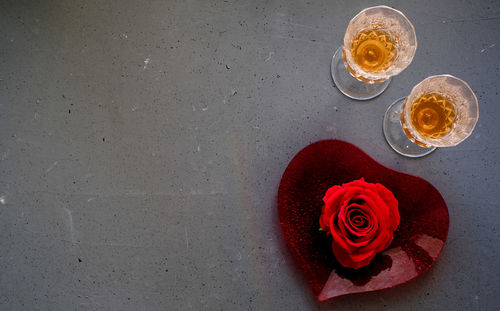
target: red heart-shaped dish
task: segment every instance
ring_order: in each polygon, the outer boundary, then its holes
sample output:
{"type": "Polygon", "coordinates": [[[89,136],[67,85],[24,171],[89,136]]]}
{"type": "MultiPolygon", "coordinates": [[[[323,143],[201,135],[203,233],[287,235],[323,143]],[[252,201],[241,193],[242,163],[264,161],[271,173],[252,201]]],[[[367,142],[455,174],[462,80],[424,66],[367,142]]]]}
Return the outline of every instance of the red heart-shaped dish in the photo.
{"type": "Polygon", "coordinates": [[[280,221],[288,247],[304,274],[318,300],[323,301],[342,295],[385,289],[408,282],[424,272],[432,265],[439,255],[446,241],[449,225],[449,217],[447,207],[440,193],[428,182],[421,178],[405,174],[388,168],[378,163],[357,147],[347,142],[336,140],[325,140],[311,144],[299,152],[288,165],[282,177],[278,193],[278,209],[280,221]],[[356,270],[342,267],[336,261],[331,249],[332,238],[319,230],[319,219],[323,203],[322,198],[329,187],[362,178],[371,183],[380,183],[392,191],[399,202],[400,224],[388,249],[376,256],[368,266],[356,270]]]}

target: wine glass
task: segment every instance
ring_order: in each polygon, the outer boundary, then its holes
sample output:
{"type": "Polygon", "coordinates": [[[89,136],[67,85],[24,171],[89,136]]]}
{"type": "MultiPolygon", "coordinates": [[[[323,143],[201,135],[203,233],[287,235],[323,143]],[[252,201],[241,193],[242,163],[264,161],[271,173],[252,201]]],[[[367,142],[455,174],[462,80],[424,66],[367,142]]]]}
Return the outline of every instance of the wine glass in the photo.
{"type": "Polygon", "coordinates": [[[410,64],[414,56],[417,46],[416,34],[413,26],[403,13],[399,11],[386,6],[377,6],[364,9],[349,22],[344,38],[344,44],[336,50],[331,63],[331,75],[336,86],[344,95],[357,100],[368,100],[380,95],[389,85],[391,77],[398,74],[410,64]]]}
{"type": "Polygon", "coordinates": [[[438,147],[446,147],[458,145],[471,134],[478,120],[478,99],[468,84],[464,81],[454,76],[445,74],[428,77],[415,86],[408,97],[398,99],[387,109],[384,119],[383,128],[385,137],[390,146],[399,154],[410,157],[419,157],[427,155],[438,147]]]}

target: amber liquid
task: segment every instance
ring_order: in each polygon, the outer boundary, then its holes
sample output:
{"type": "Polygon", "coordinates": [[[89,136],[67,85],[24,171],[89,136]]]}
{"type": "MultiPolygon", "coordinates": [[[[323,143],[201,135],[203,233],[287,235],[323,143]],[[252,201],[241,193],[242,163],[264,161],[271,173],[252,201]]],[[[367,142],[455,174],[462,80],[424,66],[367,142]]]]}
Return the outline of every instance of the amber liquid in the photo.
{"type": "Polygon", "coordinates": [[[428,138],[440,138],[448,134],[452,130],[456,117],[456,111],[453,103],[449,98],[437,93],[426,93],[417,98],[413,103],[410,109],[410,117],[412,125],[418,132],[421,136],[428,138]]]}
{"type": "Polygon", "coordinates": [[[389,68],[393,63],[397,55],[397,51],[394,38],[386,31],[379,29],[366,29],[359,32],[353,39],[351,47],[351,53],[356,63],[366,72],[375,73],[382,72],[389,68]]]}

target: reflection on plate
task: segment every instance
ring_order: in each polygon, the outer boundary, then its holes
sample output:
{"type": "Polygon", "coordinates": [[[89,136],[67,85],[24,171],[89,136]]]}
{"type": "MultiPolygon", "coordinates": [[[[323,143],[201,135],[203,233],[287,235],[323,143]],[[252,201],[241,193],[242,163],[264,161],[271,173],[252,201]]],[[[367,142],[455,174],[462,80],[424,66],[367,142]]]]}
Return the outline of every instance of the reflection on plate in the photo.
{"type": "Polygon", "coordinates": [[[449,217],[447,207],[440,193],[429,183],[423,179],[392,170],[378,163],[357,147],[347,142],[336,140],[325,140],[311,144],[298,153],[289,164],[283,175],[278,192],[278,209],[280,221],[288,247],[304,274],[318,300],[323,301],[342,295],[384,289],[405,283],[426,271],[438,257],[445,243],[449,226],[449,217]],[[323,196],[329,187],[362,178],[371,183],[381,183],[393,192],[398,201],[401,221],[392,243],[388,249],[376,256],[368,266],[356,270],[342,267],[336,261],[331,250],[331,237],[318,230],[323,196]]]}

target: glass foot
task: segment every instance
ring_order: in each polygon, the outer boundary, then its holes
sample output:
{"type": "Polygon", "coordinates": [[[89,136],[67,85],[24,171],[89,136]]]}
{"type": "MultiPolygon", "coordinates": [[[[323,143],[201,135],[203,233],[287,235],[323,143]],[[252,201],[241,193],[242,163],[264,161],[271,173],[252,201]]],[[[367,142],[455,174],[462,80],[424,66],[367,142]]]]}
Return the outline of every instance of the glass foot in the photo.
{"type": "Polygon", "coordinates": [[[374,98],[382,93],[389,85],[391,78],[384,81],[372,84],[360,81],[354,78],[345,67],[342,54],[342,46],[338,48],[333,56],[331,66],[331,74],[334,82],[338,90],[348,97],[357,100],[368,100],[374,98]]]}
{"type": "Polygon", "coordinates": [[[395,101],[386,111],[383,122],[383,129],[385,138],[389,145],[398,153],[404,156],[415,158],[427,155],[437,148],[425,148],[414,143],[407,137],[402,128],[401,123],[400,116],[402,112],[402,106],[406,97],[404,97],[395,101]]]}

